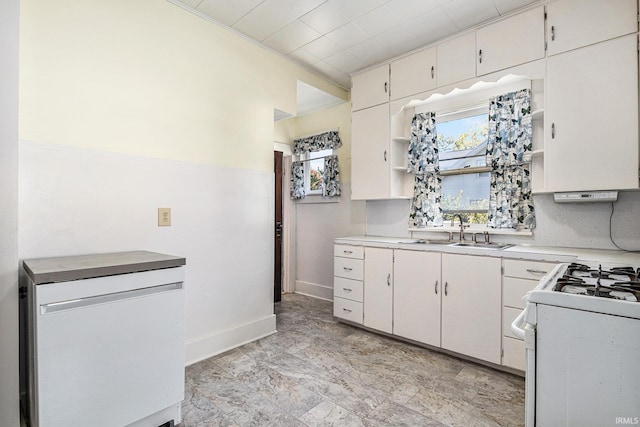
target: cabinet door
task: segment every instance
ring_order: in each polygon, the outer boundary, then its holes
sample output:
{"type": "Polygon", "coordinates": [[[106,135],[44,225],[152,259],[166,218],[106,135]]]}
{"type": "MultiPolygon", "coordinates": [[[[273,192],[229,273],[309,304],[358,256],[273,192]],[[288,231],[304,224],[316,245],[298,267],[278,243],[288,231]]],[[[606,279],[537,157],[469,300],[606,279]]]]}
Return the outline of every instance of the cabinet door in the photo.
{"type": "Polygon", "coordinates": [[[634,32],[638,31],[637,16],[637,0],[617,0],[613,1],[591,0],[561,0],[547,4],[547,15],[548,19],[547,28],[548,55],[553,55],[634,32]]]}
{"type": "Polygon", "coordinates": [[[547,79],[545,119],[545,148],[544,165],[547,191],[578,191],[638,188],[638,68],[637,36],[633,34],[547,58],[547,79]]]}
{"type": "Polygon", "coordinates": [[[476,49],[475,34],[471,32],[437,45],[437,86],[439,87],[454,83],[475,77],[476,73],[476,49]]]}
{"type": "Polygon", "coordinates": [[[501,348],[501,264],[500,258],[471,256],[452,254],[442,254],[442,280],[444,284],[444,292],[442,298],[442,335],[441,340],[443,348],[497,364],[501,362],[500,352],[501,348]]]}
{"type": "Polygon", "coordinates": [[[352,199],[356,200],[389,198],[390,190],[389,121],[389,103],[358,111],[352,113],[351,169],[352,199]]]}
{"type": "Polygon", "coordinates": [[[538,59],[543,58],[545,54],[544,45],[544,7],[538,7],[480,29],[476,30],[476,45],[478,52],[477,75],[482,75],[538,59]]]}
{"type": "Polygon", "coordinates": [[[394,61],[390,65],[391,99],[398,99],[436,88],[436,47],[424,50],[394,61]]]}
{"type": "Polygon", "coordinates": [[[353,111],[359,110],[384,103],[389,101],[389,93],[390,89],[389,80],[389,64],[384,65],[366,72],[352,76],[352,89],[351,93],[352,107],[353,111]]]}
{"type": "Polygon", "coordinates": [[[441,257],[440,253],[396,250],[394,256],[393,289],[393,334],[435,346],[440,346],[440,315],[442,286],[440,280],[440,261],[441,257]]]}
{"type": "Polygon", "coordinates": [[[366,247],[365,252],[364,298],[364,325],[371,328],[388,333],[392,333],[393,288],[392,284],[393,278],[393,250],[389,249],[372,248],[366,247]]]}

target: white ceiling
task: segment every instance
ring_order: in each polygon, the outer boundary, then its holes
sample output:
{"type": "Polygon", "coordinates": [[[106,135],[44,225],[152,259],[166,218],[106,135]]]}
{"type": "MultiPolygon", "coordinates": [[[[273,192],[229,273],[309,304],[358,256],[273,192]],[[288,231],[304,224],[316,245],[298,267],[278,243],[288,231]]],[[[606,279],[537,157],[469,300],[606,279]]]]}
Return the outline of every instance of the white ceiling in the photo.
{"type": "Polygon", "coordinates": [[[171,2],[243,35],[247,38],[281,53],[291,59],[317,71],[345,88],[350,88],[350,73],[403,54],[440,39],[446,37],[541,0],[168,0],[171,2]]]}

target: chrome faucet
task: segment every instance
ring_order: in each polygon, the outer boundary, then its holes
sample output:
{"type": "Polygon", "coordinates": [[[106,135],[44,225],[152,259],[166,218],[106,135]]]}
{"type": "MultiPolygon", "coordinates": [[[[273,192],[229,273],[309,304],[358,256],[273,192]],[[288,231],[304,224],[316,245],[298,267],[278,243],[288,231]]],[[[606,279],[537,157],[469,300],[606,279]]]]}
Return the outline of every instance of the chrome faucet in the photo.
{"type": "Polygon", "coordinates": [[[458,213],[453,215],[452,218],[451,222],[451,226],[453,226],[455,221],[456,217],[459,219],[460,223],[460,242],[462,242],[465,240],[464,235],[464,230],[465,226],[463,220],[462,215],[458,213]]]}

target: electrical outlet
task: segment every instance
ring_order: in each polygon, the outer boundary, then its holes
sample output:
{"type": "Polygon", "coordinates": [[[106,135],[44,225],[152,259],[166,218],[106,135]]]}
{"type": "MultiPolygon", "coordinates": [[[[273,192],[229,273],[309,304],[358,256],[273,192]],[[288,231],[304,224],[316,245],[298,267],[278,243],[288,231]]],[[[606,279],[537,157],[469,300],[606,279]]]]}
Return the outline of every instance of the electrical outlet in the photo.
{"type": "Polygon", "coordinates": [[[171,208],[158,208],[158,226],[171,226],[171,208]]]}

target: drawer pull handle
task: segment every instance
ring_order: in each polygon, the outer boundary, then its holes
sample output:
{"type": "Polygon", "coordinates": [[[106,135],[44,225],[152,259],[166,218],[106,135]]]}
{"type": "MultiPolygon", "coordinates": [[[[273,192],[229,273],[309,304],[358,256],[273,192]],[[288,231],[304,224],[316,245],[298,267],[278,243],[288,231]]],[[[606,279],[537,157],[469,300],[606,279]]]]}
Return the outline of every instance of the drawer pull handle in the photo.
{"type": "Polygon", "coordinates": [[[344,252],[343,250],[344,254],[351,254],[354,252],[350,250],[344,250],[344,252]]]}
{"type": "Polygon", "coordinates": [[[526,269],[526,271],[532,274],[547,274],[547,271],[536,269],[526,269]]]}
{"type": "Polygon", "coordinates": [[[344,311],[348,313],[351,313],[352,311],[352,310],[345,308],[343,308],[343,312],[344,311]]]}
{"type": "Polygon", "coordinates": [[[349,267],[343,267],[344,270],[349,272],[350,271],[354,270],[353,269],[349,267]]]}
{"type": "Polygon", "coordinates": [[[438,292],[438,280],[436,280],[435,283],[434,289],[436,296],[438,292]]]}
{"type": "Polygon", "coordinates": [[[348,292],[352,292],[352,289],[348,288],[343,288],[343,291],[348,292]]]}

